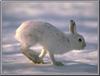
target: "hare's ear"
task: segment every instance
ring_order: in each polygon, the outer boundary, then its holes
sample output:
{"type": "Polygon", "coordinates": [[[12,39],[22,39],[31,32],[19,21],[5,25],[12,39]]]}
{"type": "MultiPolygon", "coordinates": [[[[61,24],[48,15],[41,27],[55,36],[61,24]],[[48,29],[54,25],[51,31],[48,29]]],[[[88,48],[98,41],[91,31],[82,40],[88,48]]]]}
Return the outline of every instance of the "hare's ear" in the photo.
{"type": "Polygon", "coordinates": [[[72,20],[70,20],[69,31],[74,34],[75,32],[76,34],[76,25],[74,21],[72,20]]]}

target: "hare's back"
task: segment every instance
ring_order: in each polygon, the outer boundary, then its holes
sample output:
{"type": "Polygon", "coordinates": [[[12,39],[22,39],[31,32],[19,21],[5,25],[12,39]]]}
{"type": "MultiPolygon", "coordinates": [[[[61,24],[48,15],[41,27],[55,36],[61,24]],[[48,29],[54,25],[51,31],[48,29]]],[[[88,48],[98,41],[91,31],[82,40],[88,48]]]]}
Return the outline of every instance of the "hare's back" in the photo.
{"type": "Polygon", "coordinates": [[[50,24],[45,22],[37,21],[29,20],[31,21],[26,21],[21,24],[16,31],[16,36],[15,36],[17,40],[21,42],[25,42],[29,43],[33,41],[39,41],[44,40],[42,39],[48,36],[53,36],[53,35],[55,32],[55,30],[58,31],[55,27],[50,24]]]}
{"type": "Polygon", "coordinates": [[[23,34],[23,35],[26,34],[36,35],[34,34],[39,35],[47,35],[45,34],[51,35],[52,34],[53,35],[54,33],[54,36],[56,32],[56,34],[59,33],[59,35],[63,33],[60,31],[55,27],[53,27],[55,26],[49,23],[38,21],[27,21],[23,23],[22,23],[18,29],[17,28],[16,33],[23,34]]]}

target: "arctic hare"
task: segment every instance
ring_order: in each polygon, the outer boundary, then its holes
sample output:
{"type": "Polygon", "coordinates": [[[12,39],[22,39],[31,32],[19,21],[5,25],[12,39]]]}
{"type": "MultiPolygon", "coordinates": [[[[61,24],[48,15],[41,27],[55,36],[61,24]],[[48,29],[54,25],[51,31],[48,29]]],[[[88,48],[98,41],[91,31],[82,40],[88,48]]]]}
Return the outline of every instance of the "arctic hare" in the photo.
{"type": "Polygon", "coordinates": [[[31,60],[35,63],[39,63],[43,62],[43,60],[42,62],[43,58],[48,51],[49,54],[53,64],[56,65],[63,65],[63,63],[56,61],[54,57],[54,54],[63,54],[71,50],[78,50],[83,49],[86,45],[84,38],[84,37],[76,32],[76,25],[74,21],[72,20],[70,20],[69,31],[67,34],[64,33],[52,25],[52,24],[44,22],[38,21],[28,20],[30,21],[26,21],[22,23],[20,27],[16,30],[16,36],[15,36],[17,40],[21,43],[21,49],[23,53],[24,54],[31,60]],[[38,43],[43,46],[43,48],[40,54],[38,56],[35,52],[31,52],[29,51],[30,49],[29,50],[30,47],[36,45],[34,44],[38,43]]]}

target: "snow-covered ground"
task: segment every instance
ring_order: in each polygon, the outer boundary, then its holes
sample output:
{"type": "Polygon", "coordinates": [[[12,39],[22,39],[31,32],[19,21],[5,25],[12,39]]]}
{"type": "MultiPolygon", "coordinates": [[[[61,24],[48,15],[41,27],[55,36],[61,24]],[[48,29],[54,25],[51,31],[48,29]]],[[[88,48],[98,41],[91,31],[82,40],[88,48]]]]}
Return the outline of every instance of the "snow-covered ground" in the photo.
{"type": "MultiPolygon", "coordinates": [[[[41,75],[49,74],[51,75],[56,74],[61,75],[84,74],[98,74],[98,32],[98,26],[99,28],[98,21],[98,7],[99,9],[98,3],[97,1],[93,1],[87,2],[89,1],[84,2],[80,1],[70,2],[58,2],[54,1],[48,2],[38,2],[32,1],[34,2],[3,2],[2,7],[3,11],[2,9],[2,74],[19,74],[41,75]],[[72,19],[76,21],[77,27],[77,31],[84,36],[87,45],[85,49],[83,50],[78,50],[80,51],[75,50],[68,52],[62,55],[55,55],[56,59],[63,62],[65,65],[61,67],[58,67],[53,65],[49,63],[50,61],[50,59],[48,55],[46,55],[44,59],[49,64],[39,64],[41,65],[34,64],[23,55],[20,50],[20,44],[14,39],[15,31],[20,25],[23,21],[30,20],[30,19],[37,20],[39,20],[51,23],[52,24],[55,26],[60,30],[66,33],[68,30],[69,20],[72,19]]],[[[34,47],[37,49],[39,49],[39,45],[38,47],[34,47]]]]}

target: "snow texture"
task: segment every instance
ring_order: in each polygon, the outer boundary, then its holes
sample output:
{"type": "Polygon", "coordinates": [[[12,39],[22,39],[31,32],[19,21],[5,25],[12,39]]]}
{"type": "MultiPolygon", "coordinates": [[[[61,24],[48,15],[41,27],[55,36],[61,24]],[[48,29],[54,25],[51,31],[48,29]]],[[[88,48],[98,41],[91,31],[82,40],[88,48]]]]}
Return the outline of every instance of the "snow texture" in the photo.
{"type": "MultiPolygon", "coordinates": [[[[50,75],[56,75],[54,74],[61,75],[80,75],[85,74],[83,75],[90,74],[98,74],[98,26],[99,28],[98,19],[99,3],[96,1],[84,1],[66,2],[56,2],[50,1],[52,2],[38,2],[32,1],[34,2],[3,2],[2,7],[3,11],[2,9],[2,74],[5,74],[3,75],[9,74],[14,75],[12,74],[19,75],[50,75]],[[50,63],[50,59],[47,53],[44,59],[48,64],[34,64],[27,58],[21,53],[20,49],[20,45],[16,40],[14,37],[15,33],[15,30],[19,27],[22,22],[28,20],[32,20],[38,20],[48,22],[52,24],[65,33],[68,32],[68,28],[69,22],[71,19],[75,20],[78,32],[83,35],[86,41],[86,48],[83,50],[73,50],[62,55],[55,55],[56,60],[61,61],[65,64],[65,65],[61,67],[61,66],[58,67],[51,64],[50,63]]],[[[40,51],[41,46],[37,46],[33,48],[36,49],[34,50],[40,51]]]]}

